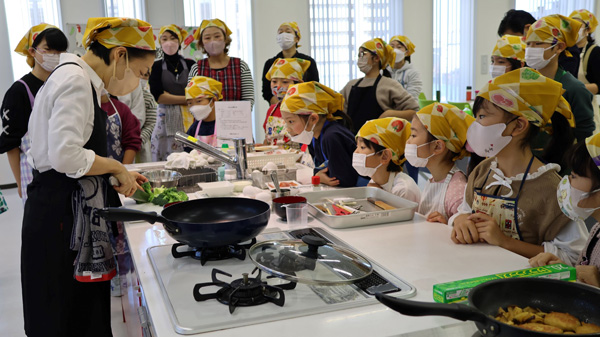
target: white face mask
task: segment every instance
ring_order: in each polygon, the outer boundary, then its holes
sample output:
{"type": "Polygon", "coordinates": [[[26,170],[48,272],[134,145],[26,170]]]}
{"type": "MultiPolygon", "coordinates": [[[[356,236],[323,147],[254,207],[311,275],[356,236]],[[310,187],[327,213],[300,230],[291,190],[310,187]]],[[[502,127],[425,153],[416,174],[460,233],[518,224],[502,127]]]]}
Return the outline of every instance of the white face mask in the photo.
{"type": "Polygon", "coordinates": [[[201,121],[208,117],[212,111],[212,107],[211,107],[210,103],[207,105],[195,105],[190,107],[189,110],[192,114],[196,120],[201,121]]]}
{"type": "Polygon", "coordinates": [[[117,79],[116,74],[116,66],[117,62],[115,60],[113,71],[113,76],[110,78],[109,83],[106,89],[109,93],[115,96],[124,96],[132,92],[140,84],[140,80],[134,73],[129,66],[128,59],[128,55],[126,55],[126,69],[124,75],[122,79],[117,79]]]}
{"type": "Polygon", "coordinates": [[[382,166],[381,162],[377,167],[373,168],[369,167],[366,167],[366,162],[367,158],[376,154],[377,153],[372,153],[368,155],[359,153],[353,153],[352,165],[359,175],[364,176],[370,177],[374,175],[378,168],[382,166]]]}
{"type": "Polygon", "coordinates": [[[587,28],[585,24],[583,24],[580,29],[578,35],[578,39],[576,43],[576,44],[580,42],[585,38],[587,37],[586,34],[586,32],[587,28]]]}
{"type": "Polygon", "coordinates": [[[508,123],[499,123],[488,126],[484,126],[477,122],[473,122],[468,129],[467,134],[467,141],[468,143],[475,153],[481,157],[491,157],[495,156],[505,147],[510,143],[512,136],[503,136],[502,134],[508,123]]]}
{"type": "Polygon", "coordinates": [[[394,49],[394,51],[396,55],[395,59],[395,63],[399,63],[403,61],[405,58],[405,52],[403,50],[399,49],[394,49]]]}
{"type": "Polygon", "coordinates": [[[60,54],[41,53],[36,48],[35,51],[43,57],[43,62],[40,63],[37,59],[34,58],[37,63],[45,70],[50,72],[54,70],[58,65],[60,60],[60,54]]]}
{"type": "Polygon", "coordinates": [[[359,58],[357,62],[358,68],[359,66],[360,71],[366,74],[372,69],[372,65],[368,64],[368,57],[366,52],[364,55],[364,56],[359,58]]]}
{"type": "Polygon", "coordinates": [[[492,78],[495,78],[499,76],[504,74],[506,71],[507,66],[491,65],[489,67],[489,72],[492,78]]]}
{"type": "Polygon", "coordinates": [[[405,157],[410,164],[415,167],[426,167],[429,158],[433,157],[436,154],[431,154],[429,157],[425,158],[418,157],[418,148],[429,144],[434,141],[423,144],[417,146],[416,144],[406,144],[405,149],[405,154],[404,152],[405,157]]]}
{"type": "Polygon", "coordinates": [[[291,48],[296,45],[295,39],[295,35],[291,33],[287,33],[283,33],[277,34],[276,39],[277,43],[280,47],[283,50],[287,50],[291,48]]]}
{"type": "MultiPolygon", "coordinates": [[[[303,144],[309,144],[311,143],[313,138],[314,138],[314,129],[316,125],[316,122],[312,127],[311,131],[307,131],[305,128],[300,134],[293,136],[291,136],[291,140],[298,143],[303,144]]],[[[306,124],[305,127],[306,129],[306,124]]]]}
{"type": "Polygon", "coordinates": [[[589,217],[596,210],[600,208],[582,208],[577,206],[580,201],[590,196],[591,193],[597,192],[597,190],[592,192],[584,192],[571,186],[570,181],[568,176],[564,176],[558,185],[557,194],[557,201],[563,213],[569,218],[574,221],[582,220],[583,221],[589,217]]]}
{"type": "Polygon", "coordinates": [[[285,87],[272,87],[271,89],[274,96],[278,98],[279,101],[281,101],[284,97],[287,92],[287,88],[285,87]]]}
{"type": "Polygon", "coordinates": [[[534,69],[538,70],[542,69],[547,66],[550,61],[557,55],[555,54],[546,60],[543,55],[545,50],[552,49],[555,45],[545,48],[527,47],[525,51],[525,60],[528,66],[534,69]]]}
{"type": "Polygon", "coordinates": [[[179,44],[178,41],[174,40],[168,40],[170,41],[163,42],[161,46],[161,47],[165,53],[166,54],[170,56],[175,55],[177,52],[179,48],[179,44]]]}

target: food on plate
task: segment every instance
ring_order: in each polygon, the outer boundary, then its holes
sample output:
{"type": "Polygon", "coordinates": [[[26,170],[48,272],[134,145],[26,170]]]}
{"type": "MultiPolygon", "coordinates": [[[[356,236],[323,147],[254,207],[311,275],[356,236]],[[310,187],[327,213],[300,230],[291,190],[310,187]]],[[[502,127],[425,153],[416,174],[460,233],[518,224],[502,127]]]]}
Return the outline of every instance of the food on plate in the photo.
{"type": "MultiPolygon", "coordinates": [[[[280,181],[279,184],[280,188],[284,188],[297,187],[301,186],[298,182],[294,181],[280,181]]],[[[275,188],[274,183],[270,182],[268,182],[267,185],[270,189],[274,189],[275,188]]]]}
{"type": "Polygon", "coordinates": [[[177,191],[177,189],[173,187],[171,188],[167,188],[161,187],[152,189],[152,188],[149,182],[146,182],[141,185],[144,191],[137,190],[132,197],[138,203],[151,202],[156,205],[163,206],[169,203],[183,201],[187,201],[188,197],[186,193],[182,191],[177,191]]]}
{"type": "Polygon", "coordinates": [[[525,329],[539,332],[563,334],[581,334],[596,333],[600,332],[600,326],[593,324],[582,322],[571,314],[559,312],[554,312],[546,313],[537,308],[527,307],[523,308],[513,305],[506,308],[499,308],[495,319],[503,323],[525,329]]]}

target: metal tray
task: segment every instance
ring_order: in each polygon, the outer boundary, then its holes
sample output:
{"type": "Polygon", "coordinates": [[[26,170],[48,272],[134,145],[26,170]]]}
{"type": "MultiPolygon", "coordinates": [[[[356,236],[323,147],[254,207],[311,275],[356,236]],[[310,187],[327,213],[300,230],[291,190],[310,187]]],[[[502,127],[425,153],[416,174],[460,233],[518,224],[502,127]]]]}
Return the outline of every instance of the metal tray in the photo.
{"type": "Polygon", "coordinates": [[[335,228],[346,228],[381,224],[385,223],[406,221],[412,219],[417,208],[418,204],[395,195],[378,188],[372,187],[359,187],[355,188],[350,188],[311,192],[299,194],[306,198],[310,206],[309,213],[330,227],[335,228]],[[373,198],[384,202],[397,208],[393,210],[377,210],[376,206],[369,207],[361,213],[340,216],[330,215],[323,212],[314,205],[326,202],[328,198],[331,200],[340,198],[355,199],[358,204],[365,205],[367,198],[373,198]]]}

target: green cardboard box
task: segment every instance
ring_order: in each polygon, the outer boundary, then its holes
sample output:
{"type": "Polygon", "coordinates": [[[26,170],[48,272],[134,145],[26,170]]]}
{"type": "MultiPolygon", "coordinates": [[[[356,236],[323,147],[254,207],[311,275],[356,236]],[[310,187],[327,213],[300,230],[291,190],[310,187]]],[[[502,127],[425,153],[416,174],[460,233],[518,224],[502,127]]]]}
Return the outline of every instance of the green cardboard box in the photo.
{"type": "Polygon", "coordinates": [[[466,300],[471,289],[482,283],[493,280],[510,278],[533,277],[541,277],[569,281],[573,282],[576,281],[576,268],[563,264],[554,264],[546,266],[526,269],[507,272],[450,282],[437,284],[433,285],[433,295],[434,301],[441,303],[452,303],[466,300]]]}

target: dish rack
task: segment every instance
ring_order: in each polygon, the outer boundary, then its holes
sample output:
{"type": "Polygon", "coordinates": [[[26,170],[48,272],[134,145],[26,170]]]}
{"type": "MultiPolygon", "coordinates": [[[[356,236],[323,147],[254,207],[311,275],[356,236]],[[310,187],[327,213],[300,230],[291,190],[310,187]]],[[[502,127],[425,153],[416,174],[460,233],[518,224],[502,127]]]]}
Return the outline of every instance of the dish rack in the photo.
{"type": "Polygon", "coordinates": [[[248,169],[252,170],[256,169],[261,170],[266,165],[270,162],[277,164],[285,165],[286,168],[294,168],[297,160],[301,157],[302,153],[289,153],[285,154],[276,154],[254,155],[249,155],[247,158],[248,169]]]}

